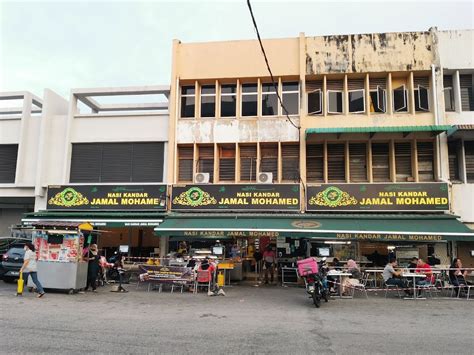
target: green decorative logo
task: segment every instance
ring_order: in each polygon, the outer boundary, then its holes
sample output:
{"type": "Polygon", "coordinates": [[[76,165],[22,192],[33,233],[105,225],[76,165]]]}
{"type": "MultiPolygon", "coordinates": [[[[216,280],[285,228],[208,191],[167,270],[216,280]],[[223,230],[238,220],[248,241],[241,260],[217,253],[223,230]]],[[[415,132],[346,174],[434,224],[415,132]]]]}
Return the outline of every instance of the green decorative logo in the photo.
{"type": "Polygon", "coordinates": [[[355,198],[348,193],[334,186],[331,186],[320,192],[315,196],[311,197],[309,201],[309,205],[315,205],[324,206],[332,208],[344,206],[355,205],[359,202],[355,198]]]}
{"type": "Polygon", "coordinates": [[[80,193],[71,187],[66,187],[63,191],[59,192],[47,202],[49,203],[47,204],[52,205],[66,207],[73,207],[78,206],[85,205],[89,204],[89,200],[80,193]]]}
{"type": "Polygon", "coordinates": [[[196,207],[200,206],[204,206],[213,204],[217,204],[217,200],[213,197],[207,192],[203,191],[201,188],[194,186],[189,189],[173,199],[173,203],[177,205],[196,207]]]}

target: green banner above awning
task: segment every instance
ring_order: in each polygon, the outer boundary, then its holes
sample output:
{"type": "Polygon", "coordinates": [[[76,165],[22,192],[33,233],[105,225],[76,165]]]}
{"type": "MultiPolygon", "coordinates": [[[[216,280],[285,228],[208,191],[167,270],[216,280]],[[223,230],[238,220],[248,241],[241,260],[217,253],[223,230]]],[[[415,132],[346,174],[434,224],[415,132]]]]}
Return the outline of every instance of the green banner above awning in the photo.
{"type": "Polygon", "coordinates": [[[314,134],[344,134],[351,133],[349,134],[360,133],[368,133],[372,134],[379,133],[401,133],[408,134],[412,132],[431,132],[437,134],[450,130],[453,127],[450,125],[427,125],[423,126],[379,126],[357,127],[342,127],[320,128],[307,128],[305,132],[306,136],[314,134]]]}
{"type": "Polygon", "coordinates": [[[363,215],[359,214],[345,215],[322,215],[314,216],[308,215],[290,216],[286,215],[226,216],[211,215],[195,216],[188,216],[184,215],[167,217],[155,230],[155,235],[162,235],[200,238],[217,237],[262,237],[266,236],[275,237],[283,236],[294,237],[351,240],[386,241],[435,242],[451,240],[460,240],[469,241],[474,240],[474,232],[461,223],[453,216],[439,214],[435,215],[363,215]]]}

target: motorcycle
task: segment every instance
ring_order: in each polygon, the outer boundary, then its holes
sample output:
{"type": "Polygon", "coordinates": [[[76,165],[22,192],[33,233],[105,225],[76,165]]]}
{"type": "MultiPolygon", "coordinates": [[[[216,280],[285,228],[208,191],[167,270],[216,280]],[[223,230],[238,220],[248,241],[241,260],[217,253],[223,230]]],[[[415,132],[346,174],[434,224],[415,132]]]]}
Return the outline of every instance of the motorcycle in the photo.
{"type": "Polygon", "coordinates": [[[328,302],[330,296],[329,289],[327,281],[327,274],[328,268],[326,262],[326,258],[323,258],[321,261],[317,262],[317,266],[316,272],[306,273],[302,275],[305,281],[306,288],[306,292],[310,295],[316,308],[320,307],[322,298],[326,302],[328,302]]]}

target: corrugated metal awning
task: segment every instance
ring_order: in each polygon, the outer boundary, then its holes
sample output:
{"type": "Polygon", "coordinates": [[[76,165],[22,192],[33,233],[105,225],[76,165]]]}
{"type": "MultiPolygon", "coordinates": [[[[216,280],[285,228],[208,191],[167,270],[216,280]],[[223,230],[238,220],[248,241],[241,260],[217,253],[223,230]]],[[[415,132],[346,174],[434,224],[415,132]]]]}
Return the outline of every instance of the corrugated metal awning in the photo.
{"type": "Polygon", "coordinates": [[[306,136],[314,134],[343,134],[366,133],[372,134],[379,133],[402,133],[406,135],[413,132],[430,132],[438,134],[449,131],[453,127],[450,125],[429,125],[427,126],[379,126],[357,127],[342,127],[320,128],[309,128],[305,130],[306,136]]]}

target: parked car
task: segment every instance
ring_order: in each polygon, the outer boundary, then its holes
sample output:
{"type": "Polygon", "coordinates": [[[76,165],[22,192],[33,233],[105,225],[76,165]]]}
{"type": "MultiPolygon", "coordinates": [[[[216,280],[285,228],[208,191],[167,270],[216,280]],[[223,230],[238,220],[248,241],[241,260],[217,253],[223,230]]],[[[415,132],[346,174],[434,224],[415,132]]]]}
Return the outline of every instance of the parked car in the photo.
{"type": "Polygon", "coordinates": [[[18,279],[20,270],[24,260],[24,245],[20,244],[13,244],[8,250],[2,257],[0,264],[0,273],[3,277],[4,282],[11,283],[15,282],[18,279]]]}

